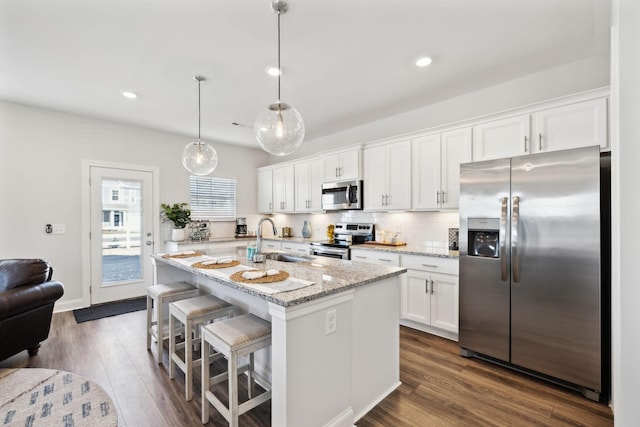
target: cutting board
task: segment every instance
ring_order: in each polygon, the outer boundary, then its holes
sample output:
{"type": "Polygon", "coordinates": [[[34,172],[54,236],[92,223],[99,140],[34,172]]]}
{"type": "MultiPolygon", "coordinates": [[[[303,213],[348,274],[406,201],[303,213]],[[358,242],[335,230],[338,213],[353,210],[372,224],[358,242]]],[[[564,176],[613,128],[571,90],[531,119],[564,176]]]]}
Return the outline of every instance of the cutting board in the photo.
{"type": "Polygon", "coordinates": [[[401,246],[405,246],[406,244],[406,242],[394,242],[396,243],[386,242],[368,241],[364,243],[367,244],[371,245],[388,246],[395,246],[393,247],[401,246]]]}

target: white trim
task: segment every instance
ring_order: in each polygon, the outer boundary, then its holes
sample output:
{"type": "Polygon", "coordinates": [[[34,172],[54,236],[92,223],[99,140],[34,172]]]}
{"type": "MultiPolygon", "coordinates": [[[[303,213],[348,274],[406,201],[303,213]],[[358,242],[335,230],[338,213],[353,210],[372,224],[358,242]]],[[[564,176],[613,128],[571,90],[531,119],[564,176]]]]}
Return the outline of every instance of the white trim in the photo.
{"type": "Polygon", "coordinates": [[[401,318],[398,325],[403,326],[441,337],[455,342],[459,341],[457,333],[452,332],[419,323],[419,322],[401,318]]]}
{"type": "Polygon", "coordinates": [[[53,312],[56,313],[69,311],[85,307],[83,304],[83,299],[79,298],[80,299],[67,300],[63,301],[59,300],[55,303],[53,312]]]}
{"type": "Polygon", "coordinates": [[[284,307],[270,302],[268,303],[269,313],[271,316],[284,321],[289,321],[313,313],[353,300],[354,294],[354,290],[349,290],[333,295],[323,297],[317,300],[313,300],[309,302],[289,307],[284,307]]]}
{"type": "Polygon", "coordinates": [[[386,398],[399,387],[403,382],[399,381],[384,392],[375,400],[362,410],[361,413],[357,414],[353,420],[357,421],[364,416],[376,406],[386,398]]]}
{"type": "Polygon", "coordinates": [[[154,252],[161,250],[159,211],[160,207],[159,187],[160,177],[160,172],[158,167],[105,162],[86,159],[82,159],[81,163],[82,171],[81,170],[82,181],[81,185],[82,191],[81,203],[82,215],[81,241],[82,255],[82,287],[81,306],[75,308],[82,308],[89,307],[91,303],[90,292],[91,276],[91,269],[90,256],[91,252],[89,235],[91,222],[90,221],[90,171],[91,167],[99,167],[115,169],[132,170],[147,172],[152,174],[153,191],[152,200],[154,224],[153,228],[154,242],[154,252]]]}
{"type": "Polygon", "coordinates": [[[350,406],[347,408],[331,420],[324,426],[328,427],[343,427],[354,426],[353,408],[350,406]]]}

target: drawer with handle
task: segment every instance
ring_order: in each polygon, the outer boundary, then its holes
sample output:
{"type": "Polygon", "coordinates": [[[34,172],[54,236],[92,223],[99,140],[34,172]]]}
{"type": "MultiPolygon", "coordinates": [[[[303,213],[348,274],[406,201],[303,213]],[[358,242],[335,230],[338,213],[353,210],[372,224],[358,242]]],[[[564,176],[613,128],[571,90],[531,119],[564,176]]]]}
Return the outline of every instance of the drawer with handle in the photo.
{"type": "Polygon", "coordinates": [[[387,252],[383,251],[359,250],[355,249],[351,249],[351,260],[356,261],[379,264],[394,266],[400,266],[400,255],[387,252]]]}
{"type": "Polygon", "coordinates": [[[458,259],[411,255],[402,255],[402,266],[414,270],[421,270],[445,274],[458,275],[458,259]]]}

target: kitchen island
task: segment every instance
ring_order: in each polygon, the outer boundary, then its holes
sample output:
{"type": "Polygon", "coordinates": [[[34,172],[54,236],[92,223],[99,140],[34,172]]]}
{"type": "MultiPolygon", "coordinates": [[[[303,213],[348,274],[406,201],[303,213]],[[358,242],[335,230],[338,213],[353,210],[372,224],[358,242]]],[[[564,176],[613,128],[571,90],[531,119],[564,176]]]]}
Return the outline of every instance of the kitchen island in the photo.
{"type": "Polygon", "coordinates": [[[159,254],[153,255],[155,283],[186,281],[198,286],[203,293],[210,293],[235,305],[241,313],[250,312],[272,323],[272,347],[256,353],[256,370],[272,382],[271,422],[272,426],[351,426],[399,385],[399,299],[400,275],[407,269],[311,256],[297,263],[268,260],[264,263],[254,263],[244,259],[241,252],[230,254],[228,248],[225,253],[209,253],[199,258],[166,258],[159,254]],[[287,272],[292,279],[291,284],[298,289],[278,293],[259,284],[237,283],[228,276],[242,268],[275,269],[287,272]],[[209,256],[228,256],[241,262],[240,266],[220,270],[193,268],[192,264],[209,256]]]}

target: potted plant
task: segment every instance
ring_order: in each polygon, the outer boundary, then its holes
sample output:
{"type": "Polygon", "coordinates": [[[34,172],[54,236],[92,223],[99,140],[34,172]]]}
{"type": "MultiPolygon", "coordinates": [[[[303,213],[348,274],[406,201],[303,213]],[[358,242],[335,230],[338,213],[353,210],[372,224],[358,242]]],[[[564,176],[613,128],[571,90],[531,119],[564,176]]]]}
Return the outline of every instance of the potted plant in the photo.
{"type": "Polygon", "coordinates": [[[161,206],[162,210],[161,214],[164,222],[170,221],[174,223],[174,227],[172,230],[172,241],[181,241],[185,239],[185,226],[191,222],[191,212],[187,203],[179,203],[171,205],[162,203],[161,206]]]}

